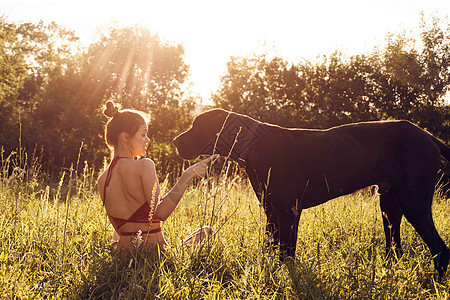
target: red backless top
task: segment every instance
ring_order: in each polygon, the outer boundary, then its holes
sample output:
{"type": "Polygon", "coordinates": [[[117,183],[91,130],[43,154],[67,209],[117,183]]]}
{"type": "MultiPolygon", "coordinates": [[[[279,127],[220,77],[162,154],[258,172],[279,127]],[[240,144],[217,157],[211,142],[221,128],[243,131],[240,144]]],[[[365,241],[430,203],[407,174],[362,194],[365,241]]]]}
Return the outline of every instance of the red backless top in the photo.
{"type": "MultiPolygon", "coordinates": [[[[130,236],[136,234],[136,232],[120,232],[119,229],[122,226],[127,223],[149,223],[149,215],[151,211],[150,206],[146,200],[142,206],[137,209],[128,219],[123,219],[114,217],[108,214],[108,216],[113,226],[118,233],[122,236],[130,236]]],[[[104,186],[103,201],[104,206],[106,199],[106,189],[109,185],[113,169],[118,159],[123,158],[118,156],[113,158],[109,168],[104,186]]],[[[156,233],[162,231],[160,226],[152,230],[144,231],[143,230],[142,234],[156,233]]],[[[159,221],[154,214],[151,220],[151,224],[160,223],[160,219],[159,221]]]]}

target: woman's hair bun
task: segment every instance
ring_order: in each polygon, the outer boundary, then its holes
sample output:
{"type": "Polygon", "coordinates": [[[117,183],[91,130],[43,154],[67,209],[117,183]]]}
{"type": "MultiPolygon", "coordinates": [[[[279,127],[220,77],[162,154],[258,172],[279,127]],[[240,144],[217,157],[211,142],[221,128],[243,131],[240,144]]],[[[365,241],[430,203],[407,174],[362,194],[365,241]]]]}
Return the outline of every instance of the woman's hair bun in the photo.
{"type": "Polygon", "coordinates": [[[103,113],[108,117],[114,117],[119,111],[119,105],[114,103],[112,100],[108,100],[105,105],[105,108],[103,113]]]}

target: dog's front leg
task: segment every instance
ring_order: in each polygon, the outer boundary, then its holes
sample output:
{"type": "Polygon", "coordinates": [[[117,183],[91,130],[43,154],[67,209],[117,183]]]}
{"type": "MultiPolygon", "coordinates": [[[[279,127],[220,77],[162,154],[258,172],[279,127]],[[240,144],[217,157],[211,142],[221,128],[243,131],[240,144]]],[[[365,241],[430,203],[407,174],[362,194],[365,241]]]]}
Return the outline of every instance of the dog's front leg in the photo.
{"type": "Polygon", "coordinates": [[[269,245],[275,246],[279,245],[280,253],[280,257],[283,259],[289,257],[295,257],[298,227],[300,216],[300,211],[290,208],[285,205],[272,205],[269,198],[268,204],[266,209],[267,221],[266,228],[269,238],[269,245]]]}

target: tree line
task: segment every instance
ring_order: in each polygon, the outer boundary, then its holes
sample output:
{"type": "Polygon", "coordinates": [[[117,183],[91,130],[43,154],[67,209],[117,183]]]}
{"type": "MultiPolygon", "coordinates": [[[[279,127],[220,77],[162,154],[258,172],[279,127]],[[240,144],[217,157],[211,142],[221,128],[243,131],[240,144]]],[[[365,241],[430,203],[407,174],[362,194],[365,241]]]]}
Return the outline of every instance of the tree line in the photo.
{"type": "MultiPolygon", "coordinates": [[[[128,107],[151,113],[149,156],[155,159],[162,174],[175,171],[182,162],[177,156],[171,141],[177,134],[188,128],[198,109],[198,102],[188,87],[189,67],[185,60],[183,45],[166,42],[143,26],[120,27],[113,25],[103,29],[88,47],[82,47],[76,34],[53,23],[13,23],[3,16],[0,20],[0,143],[4,155],[21,148],[40,160],[42,166],[49,174],[82,160],[99,169],[109,153],[103,138],[103,127],[106,120],[99,109],[110,98],[128,107]]],[[[450,140],[450,105],[444,101],[449,94],[450,72],[450,23],[432,16],[420,20],[420,37],[416,38],[407,31],[387,35],[385,43],[367,53],[349,56],[337,51],[328,56],[320,56],[314,61],[289,62],[283,58],[266,54],[256,54],[245,57],[231,57],[218,89],[212,96],[213,106],[244,113],[260,120],[290,127],[323,128],[358,121],[393,119],[407,119],[428,130],[448,144],[450,140]]]]}

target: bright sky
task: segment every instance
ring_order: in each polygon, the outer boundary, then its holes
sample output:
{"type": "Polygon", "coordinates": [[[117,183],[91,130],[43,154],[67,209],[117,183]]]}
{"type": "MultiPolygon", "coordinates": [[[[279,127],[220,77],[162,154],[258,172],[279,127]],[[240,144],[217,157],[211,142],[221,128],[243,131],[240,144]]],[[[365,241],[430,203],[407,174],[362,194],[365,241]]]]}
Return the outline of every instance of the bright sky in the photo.
{"type": "Polygon", "coordinates": [[[271,51],[288,60],[297,61],[302,58],[312,60],[321,54],[329,54],[337,49],[350,54],[363,53],[382,43],[387,32],[396,32],[402,28],[416,32],[420,19],[421,10],[427,15],[433,13],[442,19],[450,14],[450,0],[340,0],[275,0],[271,1],[263,0],[161,0],[157,1],[149,0],[0,0],[0,14],[4,14],[10,21],[53,21],[67,28],[74,29],[86,45],[94,38],[95,30],[113,20],[124,25],[140,23],[170,42],[183,44],[186,52],[186,61],[190,65],[194,92],[198,93],[205,100],[217,89],[221,75],[226,71],[226,63],[232,55],[249,55],[253,52],[271,51]]]}

